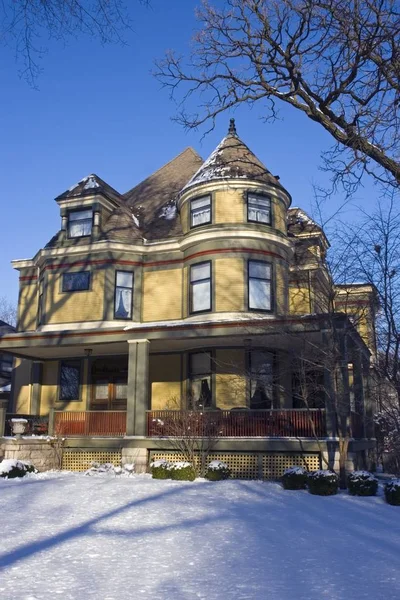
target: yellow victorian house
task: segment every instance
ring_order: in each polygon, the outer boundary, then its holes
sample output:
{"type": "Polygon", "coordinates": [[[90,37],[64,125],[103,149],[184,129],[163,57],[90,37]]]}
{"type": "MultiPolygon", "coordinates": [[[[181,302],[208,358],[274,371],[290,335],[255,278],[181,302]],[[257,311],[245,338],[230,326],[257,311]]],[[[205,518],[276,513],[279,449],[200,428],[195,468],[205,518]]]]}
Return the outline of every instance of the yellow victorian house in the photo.
{"type": "Polygon", "coordinates": [[[239,138],[232,119],[228,133],[205,162],[191,147],[128,192],[122,195],[94,174],[87,177],[56,198],[61,214],[61,230],[30,260],[13,260],[13,267],[20,272],[19,318],[17,331],[0,337],[0,349],[15,356],[12,388],[13,414],[48,417],[50,432],[66,436],[64,467],[79,468],[91,458],[132,461],[143,467],[152,456],[166,456],[174,453],[172,422],[176,424],[188,410],[219,423],[214,455],[225,459],[238,477],[277,477],[286,465],[307,462],[311,468],[318,468],[324,456],[334,465],[339,437],[349,436],[352,464],[364,465],[374,444],[371,422],[373,407],[368,388],[370,361],[374,354],[374,292],[369,286],[333,286],[325,261],[328,242],[322,229],[300,208],[291,208],[291,195],[239,138]],[[364,317],[355,323],[353,317],[361,305],[364,317]]]}

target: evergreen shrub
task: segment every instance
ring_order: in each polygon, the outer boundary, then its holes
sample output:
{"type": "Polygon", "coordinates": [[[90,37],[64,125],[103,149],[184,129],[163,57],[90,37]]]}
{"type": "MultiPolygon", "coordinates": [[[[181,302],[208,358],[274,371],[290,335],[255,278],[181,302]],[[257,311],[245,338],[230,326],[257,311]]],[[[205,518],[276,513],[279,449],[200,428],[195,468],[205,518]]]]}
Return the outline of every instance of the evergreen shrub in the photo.
{"type": "Polygon", "coordinates": [[[293,466],[287,469],[286,469],[281,478],[281,482],[284,489],[289,490],[298,490],[305,489],[307,481],[307,471],[303,467],[299,466],[293,466]]]}
{"type": "Polygon", "coordinates": [[[318,470],[313,472],[308,475],[307,480],[308,489],[311,494],[316,495],[327,496],[336,494],[338,490],[339,483],[339,479],[337,475],[331,471],[327,470],[318,470]]]}
{"type": "Polygon", "coordinates": [[[358,496],[372,496],[376,495],[378,488],[378,481],[372,474],[367,471],[355,471],[349,474],[347,481],[348,490],[351,495],[358,496]]]}
{"type": "Polygon", "coordinates": [[[228,479],[230,476],[231,472],[227,464],[221,461],[215,460],[208,463],[207,470],[204,477],[210,481],[218,481],[228,479]]]}
{"type": "Polygon", "coordinates": [[[400,506],[400,479],[395,479],[397,480],[393,480],[385,485],[384,491],[386,502],[391,505],[400,506]]]}

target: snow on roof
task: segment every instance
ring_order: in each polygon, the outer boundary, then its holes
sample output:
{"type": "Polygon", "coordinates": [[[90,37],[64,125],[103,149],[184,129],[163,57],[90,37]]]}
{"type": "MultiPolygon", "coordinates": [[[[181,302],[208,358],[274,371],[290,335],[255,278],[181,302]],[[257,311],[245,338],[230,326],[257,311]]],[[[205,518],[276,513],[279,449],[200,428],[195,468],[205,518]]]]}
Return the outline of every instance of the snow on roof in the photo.
{"type": "Polygon", "coordinates": [[[159,214],[159,217],[167,220],[171,220],[175,219],[177,212],[177,207],[175,202],[170,202],[162,208],[159,214]]]}

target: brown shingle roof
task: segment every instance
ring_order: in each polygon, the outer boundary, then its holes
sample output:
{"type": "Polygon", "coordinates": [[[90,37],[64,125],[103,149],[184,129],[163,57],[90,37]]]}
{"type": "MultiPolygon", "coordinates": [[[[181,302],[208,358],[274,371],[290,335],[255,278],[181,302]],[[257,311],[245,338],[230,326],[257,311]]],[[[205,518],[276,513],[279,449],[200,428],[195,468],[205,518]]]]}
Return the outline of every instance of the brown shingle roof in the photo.
{"type": "Polygon", "coordinates": [[[111,240],[125,243],[129,243],[138,239],[142,239],[143,236],[131,211],[128,207],[120,206],[113,211],[107,220],[103,228],[103,231],[100,239],[105,240],[111,240]]]}
{"type": "Polygon", "coordinates": [[[182,234],[179,216],[176,211],[175,204],[178,193],[198,169],[202,163],[202,159],[193,149],[189,147],[138,185],[123,195],[127,204],[138,218],[140,223],[140,227],[146,239],[160,239],[177,236],[182,234]]]}
{"type": "Polygon", "coordinates": [[[85,177],[76,184],[57,197],[56,200],[59,200],[78,197],[82,197],[95,194],[100,194],[108,198],[121,202],[121,194],[94,173],[85,177]]]}
{"type": "Polygon", "coordinates": [[[262,182],[279,188],[285,191],[291,197],[280,183],[277,177],[273,176],[247,146],[237,135],[233,118],[231,120],[228,135],[224,138],[217,147],[185,186],[184,190],[197,184],[220,179],[249,179],[262,182]]]}

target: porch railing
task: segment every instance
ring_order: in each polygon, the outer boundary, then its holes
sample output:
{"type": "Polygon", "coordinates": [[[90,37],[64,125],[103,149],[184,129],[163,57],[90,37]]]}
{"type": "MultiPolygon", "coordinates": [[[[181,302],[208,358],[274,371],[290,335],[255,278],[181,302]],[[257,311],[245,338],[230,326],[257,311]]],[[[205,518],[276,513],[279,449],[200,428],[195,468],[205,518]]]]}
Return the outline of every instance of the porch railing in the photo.
{"type": "Polygon", "coordinates": [[[126,434],[126,411],[54,411],[54,423],[53,432],[55,435],[68,436],[94,436],[121,437],[126,434]]]}
{"type": "Polygon", "coordinates": [[[147,436],[152,437],[180,437],[185,431],[200,437],[210,435],[218,437],[301,437],[310,438],[315,436],[326,437],[325,411],[321,409],[312,409],[308,410],[300,409],[274,409],[270,410],[209,410],[202,412],[195,411],[163,410],[147,411],[147,436]]]}

